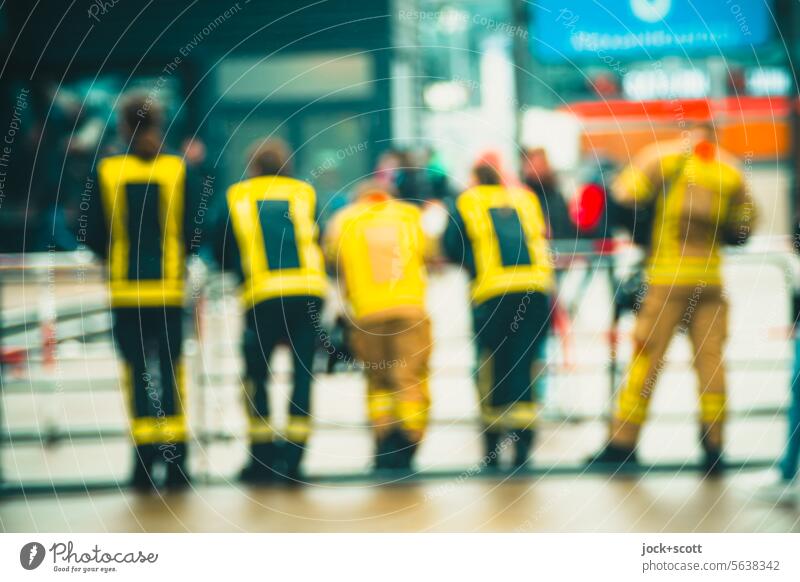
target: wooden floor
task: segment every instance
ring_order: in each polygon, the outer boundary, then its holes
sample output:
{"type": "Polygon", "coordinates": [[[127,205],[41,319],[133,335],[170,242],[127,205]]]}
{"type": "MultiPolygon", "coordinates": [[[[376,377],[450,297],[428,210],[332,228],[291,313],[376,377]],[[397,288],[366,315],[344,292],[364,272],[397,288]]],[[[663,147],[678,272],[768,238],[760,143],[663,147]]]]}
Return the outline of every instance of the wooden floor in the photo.
{"type": "Polygon", "coordinates": [[[0,530],[7,532],[431,532],[549,532],[557,531],[644,532],[800,532],[800,508],[772,505],[755,499],[754,488],[765,479],[764,473],[741,473],[714,482],[689,474],[610,479],[602,476],[550,477],[511,480],[476,478],[428,481],[407,485],[377,487],[368,483],[340,485],[316,484],[297,489],[269,488],[243,488],[238,485],[198,486],[193,491],[161,497],[138,495],[120,491],[20,498],[0,502],[0,530]]]}

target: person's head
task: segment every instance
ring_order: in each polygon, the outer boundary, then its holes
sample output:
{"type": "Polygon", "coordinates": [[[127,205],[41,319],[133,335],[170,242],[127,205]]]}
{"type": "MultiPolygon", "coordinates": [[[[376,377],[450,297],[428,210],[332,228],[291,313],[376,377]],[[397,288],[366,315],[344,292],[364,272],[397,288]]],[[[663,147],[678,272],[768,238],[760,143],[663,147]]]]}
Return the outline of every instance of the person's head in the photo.
{"type": "Polygon", "coordinates": [[[717,148],[716,145],[716,131],[712,121],[700,121],[692,124],[688,127],[690,143],[693,153],[703,159],[711,160],[715,157],[717,148]]]}
{"type": "Polygon", "coordinates": [[[161,105],[150,95],[133,94],[122,100],[119,111],[119,130],[121,138],[128,144],[128,148],[133,154],[146,158],[154,157],[160,152],[163,142],[162,128],[163,124],[163,111],[161,105]]]}
{"type": "Polygon", "coordinates": [[[480,163],[473,168],[473,174],[475,181],[478,185],[502,185],[502,178],[497,168],[490,164],[486,163],[480,163]]]}
{"type": "Polygon", "coordinates": [[[523,169],[523,173],[526,178],[538,180],[547,180],[552,174],[552,169],[550,165],[547,153],[545,149],[541,147],[528,148],[523,154],[521,165],[523,169]]]}
{"type": "Polygon", "coordinates": [[[414,152],[408,149],[398,149],[395,153],[397,161],[397,169],[401,172],[412,172],[418,169],[419,165],[416,159],[414,152]]]}
{"type": "Polygon", "coordinates": [[[277,175],[284,176],[290,176],[292,172],[291,163],[291,151],[286,143],[282,140],[275,138],[259,140],[252,144],[249,149],[248,158],[248,173],[251,177],[277,175]]]}
{"type": "Polygon", "coordinates": [[[504,185],[504,177],[503,166],[499,154],[493,151],[489,151],[482,154],[475,163],[472,169],[473,182],[477,185],[504,185]]]}
{"type": "Polygon", "coordinates": [[[375,179],[370,179],[360,182],[357,186],[355,192],[355,200],[380,199],[395,198],[397,194],[395,187],[381,180],[375,179]]]}
{"type": "Polygon", "coordinates": [[[184,140],[181,147],[184,158],[188,164],[197,166],[203,163],[206,157],[206,147],[202,140],[194,136],[193,136],[184,140]]]}
{"type": "Polygon", "coordinates": [[[693,145],[705,142],[712,143],[716,143],[716,130],[712,121],[707,120],[692,122],[687,128],[693,145]]]}
{"type": "Polygon", "coordinates": [[[399,162],[397,154],[394,150],[388,150],[380,155],[376,164],[375,179],[382,183],[393,184],[396,178],[397,170],[399,166],[399,162]]]}

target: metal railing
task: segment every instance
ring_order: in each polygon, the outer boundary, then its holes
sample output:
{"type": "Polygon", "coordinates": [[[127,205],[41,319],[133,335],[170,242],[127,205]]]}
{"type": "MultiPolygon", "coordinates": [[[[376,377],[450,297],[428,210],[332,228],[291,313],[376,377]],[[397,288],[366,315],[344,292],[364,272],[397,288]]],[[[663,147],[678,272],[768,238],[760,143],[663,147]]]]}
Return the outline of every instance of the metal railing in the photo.
{"type": "MultiPolygon", "coordinates": [[[[59,347],[75,341],[85,345],[110,338],[111,317],[103,295],[105,270],[85,252],[0,255],[0,427],[0,494],[39,491],[65,491],[117,485],[116,480],[93,483],[31,483],[6,481],[2,469],[3,447],[30,444],[46,447],[65,441],[72,443],[127,438],[130,434],[127,425],[99,428],[95,426],[62,427],[56,424],[10,429],[4,417],[3,406],[6,398],[18,394],[36,395],[49,393],[112,392],[119,389],[116,375],[93,376],[91,383],[82,377],[72,380],[54,377],[52,367],[67,364],[72,358],[59,353],[59,347]],[[82,293],[76,296],[69,292],[93,282],[97,284],[97,297],[88,300],[82,293]],[[35,375],[33,370],[46,371],[35,375]]],[[[229,431],[215,429],[206,425],[206,393],[212,386],[214,391],[240,389],[237,371],[211,373],[203,359],[202,335],[197,333],[197,324],[206,317],[204,310],[210,304],[224,300],[225,290],[234,287],[219,276],[203,281],[195,280],[193,297],[186,310],[193,332],[188,335],[187,357],[192,358],[193,389],[197,399],[197,417],[192,422],[192,438],[203,447],[217,441],[230,441],[241,436],[229,431]]],[[[569,251],[555,254],[557,268],[564,272],[582,270],[584,274],[572,303],[579,306],[588,283],[598,275],[607,281],[612,295],[619,284],[622,272],[634,262],[628,253],[597,253],[569,245],[569,251]]],[[[732,265],[753,264],[780,271],[786,290],[794,290],[793,257],[785,244],[783,250],[736,249],[726,253],[732,265]]],[[[612,401],[622,365],[618,358],[620,314],[610,306],[608,369],[608,402],[612,401]]],[[[784,358],[729,362],[731,368],[774,370],[791,364],[784,358]]],[[[545,420],[560,422],[580,422],[601,420],[607,417],[607,410],[598,414],[574,413],[545,415],[545,420]]],[[[563,365],[548,366],[548,373],[555,376],[596,372],[596,364],[568,367],[563,365]]],[[[113,350],[91,354],[82,354],[73,361],[96,365],[115,363],[113,350]]],[[[763,406],[746,410],[747,417],[776,417],[784,412],[782,406],[763,406]]],[[[316,418],[313,425],[318,429],[367,428],[366,423],[329,422],[316,418]]],[[[478,417],[434,418],[433,423],[454,424],[477,424],[478,417]]],[[[578,470],[574,467],[550,467],[532,471],[555,475],[578,470]]],[[[651,466],[646,470],[679,470],[687,466],[683,464],[651,466]]],[[[444,375],[463,371],[463,366],[447,365],[437,370],[444,375]]],[[[660,420],[679,420],[680,415],[660,415],[660,420]]],[[[365,478],[360,475],[336,476],[341,480],[365,478]]],[[[765,465],[767,460],[740,464],[744,466],[765,465]]],[[[278,382],[288,380],[284,373],[277,376],[278,382]]],[[[202,474],[205,480],[213,479],[207,470],[202,474]]],[[[790,291],[785,300],[792,300],[790,291]]]]}

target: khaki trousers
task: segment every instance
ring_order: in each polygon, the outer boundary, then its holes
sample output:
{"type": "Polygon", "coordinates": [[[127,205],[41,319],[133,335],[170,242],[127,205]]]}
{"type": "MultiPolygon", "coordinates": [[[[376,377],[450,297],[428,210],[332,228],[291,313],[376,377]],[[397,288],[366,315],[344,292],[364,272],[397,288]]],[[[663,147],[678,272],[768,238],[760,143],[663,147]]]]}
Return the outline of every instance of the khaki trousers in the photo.
{"type": "Polygon", "coordinates": [[[632,447],[636,444],[641,426],[646,418],[649,404],[671,340],[676,331],[688,333],[694,355],[692,363],[699,381],[700,419],[705,443],[712,448],[721,448],[723,440],[723,425],[725,414],[725,378],[723,362],[723,351],[727,336],[728,307],[720,286],[706,285],[702,282],[695,286],[651,286],[648,290],[637,318],[634,334],[634,357],[620,390],[612,427],[611,441],[619,446],[632,447]]]}
{"type": "Polygon", "coordinates": [[[429,386],[429,360],[432,347],[431,326],[426,314],[403,316],[392,316],[386,319],[370,318],[368,322],[357,322],[351,332],[351,346],[367,376],[367,401],[369,418],[377,436],[380,440],[395,428],[403,430],[410,441],[417,442],[422,439],[427,425],[430,405],[429,386]]]}

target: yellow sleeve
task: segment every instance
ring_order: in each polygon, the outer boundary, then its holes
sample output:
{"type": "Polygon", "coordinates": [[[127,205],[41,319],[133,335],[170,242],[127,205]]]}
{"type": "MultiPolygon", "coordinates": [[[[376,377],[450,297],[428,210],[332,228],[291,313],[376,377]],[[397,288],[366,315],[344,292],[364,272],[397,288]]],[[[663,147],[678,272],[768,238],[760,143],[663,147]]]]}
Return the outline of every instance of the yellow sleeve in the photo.
{"type": "Polygon", "coordinates": [[[424,262],[429,262],[440,255],[440,250],[439,237],[433,235],[425,230],[423,223],[423,212],[415,207],[413,216],[415,236],[417,237],[418,247],[422,252],[424,262]]]}
{"type": "Polygon", "coordinates": [[[666,177],[671,176],[676,169],[676,164],[681,163],[681,156],[671,152],[669,144],[662,146],[657,143],[646,147],[632,159],[630,164],[621,171],[612,184],[611,193],[615,201],[625,206],[631,206],[648,203],[654,199],[658,189],[662,187],[666,177]]]}
{"type": "Polygon", "coordinates": [[[751,234],[756,224],[757,216],[756,208],[751,194],[745,181],[740,174],[737,186],[731,195],[726,224],[727,231],[733,235],[737,243],[741,244],[747,240],[751,234]]]}
{"type": "Polygon", "coordinates": [[[332,217],[323,235],[322,244],[323,251],[326,261],[331,265],[335,265],[340,251],[339,247],[341,243],[342,225],[344,218],[345,210],[341,210],[332,217]]]}
{"type": "Polygon", "coordinates": [[[617,202],[626,206],[632,206],[636,204],[648,202],[653,199],[655,192],[655,187],[653,182],[644,170],[632,164],[625,168],[616,178],[612,184],[612,195],[617,202]]]}

